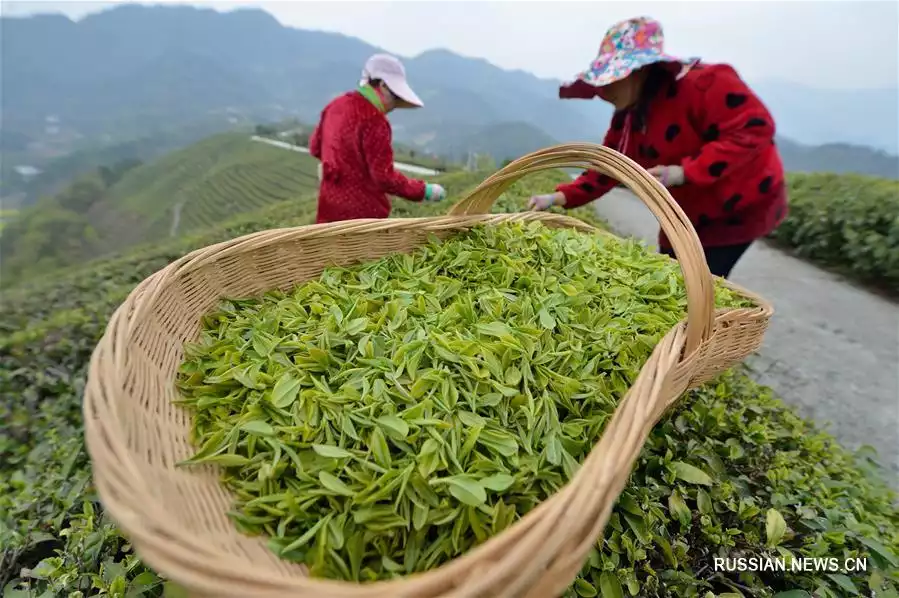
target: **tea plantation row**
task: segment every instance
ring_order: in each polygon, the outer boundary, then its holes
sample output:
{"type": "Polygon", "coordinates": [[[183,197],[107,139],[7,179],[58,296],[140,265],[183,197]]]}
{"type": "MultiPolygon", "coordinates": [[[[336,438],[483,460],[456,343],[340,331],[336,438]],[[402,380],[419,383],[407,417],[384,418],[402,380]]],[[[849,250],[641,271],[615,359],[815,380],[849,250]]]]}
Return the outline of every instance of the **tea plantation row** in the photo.
{"type": "MultiPolygon", "coordinates": [[[[899,511],[896,497],[880,480],[880,470],[870,455],[852,455],[739,372],[732,372],[690,394],[654,430],[591,560],[608,573],[605,589],[615,596],[776,596],[784,598],[868,595],[899,597],[899,511]],[[716,572],[713,558],[742,556],[865,557],[867,572],[716,572]]],[[[7,598],[104,595],[125,597],[162,596],[166,583],[142,565],[113,523],[106,518],[92,490],[89,465],[83,446],[81,399],[87,362],[110,314],[136,283],[191,249],[258,230],[308,223],[314,218],[314,196],[266,208],[177,243],[140,249],[117,259],[95,263],[56,279],[36,282],[4,295],[0,337],[0,521],[0,596],[7,598]]],[[[519,209],[532,189],[546,189],[565,174],[539,174],[512,188],[495,211],[519,209]]],[[[396,216],[442,214],[448,204],[426,206],[397,201],[396,216]]],[[[483,175],[458,173],[442,179],[453,196],[481,179],[483,175]]],[[[589,208],[574,213],[591,220],[589,208]]],[[[579,595],[592,596],[590,588],[578,588],[579,595]]]]}
{"type": "Polygon", "coordinates": [[[798,256],[835,269],[854,279],[871,284],[895,296],[899,296],[899,181],[859,175],[811,174],[791,174],[789,178],[789,214],[785,221],[772,235],[772,239],[778,244],[794,249],[798,256]]]}

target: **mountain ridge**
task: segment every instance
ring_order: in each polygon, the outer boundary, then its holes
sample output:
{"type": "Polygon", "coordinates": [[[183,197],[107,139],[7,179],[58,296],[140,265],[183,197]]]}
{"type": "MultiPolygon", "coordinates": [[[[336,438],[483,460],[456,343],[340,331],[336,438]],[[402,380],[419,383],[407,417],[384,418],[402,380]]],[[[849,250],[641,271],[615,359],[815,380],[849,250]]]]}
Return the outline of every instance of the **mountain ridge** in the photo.
{"type": "MultiPolygon", "coordinates": [[[[346,34],[287,27],[265,10],[250,7],[221,12],[209,7],[123,4],[75,20],[62,15],[45,14],[26,17],[2,17],[4,48],[3,158],[6,164],[42,166],[51,159],[91,140],[112,144],[146,136],[162,128],[185,128],[200,122],[218,123],[223,131],[248,122],[270,122],[293,118],[308,123],[315,123],[326,102],[356,85],[366,57],[387,50],[346,34]]],[[[447,147],[454,153],[465,139],[485,141],[473,128],[511,130],[531,145],[530,139],[601,141],[613,110],[601,101],[559,101],[557,87],[562,80],[538,77],[521,69],[501,69],[482,57],[466,57],[440,47],[403,58],[412,84],[427,104],[422,111],[398,111],[391,116],[396,140],[430,153],[447,147]],[[516,130],[507,123],[522,123],[516,130]]],[[[896,90],[822,92],[794,84],[769,84],[763,81],[755,86],[774,115],[780,135],[800,144],[863,144],[867,138],[889,146],[890,124],[898,119],[893,102],[891,116],[880,107],[890,103],[896,90]]],[[[3,195],[17,188],[16,173],[3,166],[3,195]]]]}

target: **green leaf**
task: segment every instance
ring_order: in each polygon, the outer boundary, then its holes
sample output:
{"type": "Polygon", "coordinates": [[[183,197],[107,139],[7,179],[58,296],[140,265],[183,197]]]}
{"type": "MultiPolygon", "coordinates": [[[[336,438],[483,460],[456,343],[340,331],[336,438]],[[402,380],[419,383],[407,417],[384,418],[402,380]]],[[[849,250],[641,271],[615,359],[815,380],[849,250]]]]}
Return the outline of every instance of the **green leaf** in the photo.
{"type": "Polygon", "coordinates": [[[431,381],[425,378],[420,378],[414,382],[410,388],[410,392],[414,400],[415,399],[419,399],[425,395],[431,387],[431,381]]]}
{"type": "Polygon", "coordinates": [[[512,457],[518,453],[518,443],[512,435],[498,430],[485,430],[481,431],[478,437],[478,443],[479,443],[495,451],[501,455],[507,457],[512,457]]]}
{"type": "Polygon", "coordinates": [[[697,492],[697,507],[700,513],[703,514],[708,515],[713,513],[713,509],[712,502],[709,496],[705,491],[700,488],[697,492]]]}
{"type": "Polygon", "coordinates": [[[312,447],[315,452],[319,455],[328,458],[340,459],[353,457],[351,453],[345,449],[331,445],[327,445],[313,444],[312,447]]]}
{"type": "Polygon", "coordinates": [[[829,574],[826,575],[842,589],[848,592],[852,595],[859,595],[858,589],[849,577],[843,574],[829,574]]]}
{"type": "Polygon", "coordinates": [[[290,374],[285,374],[277,382],[272,392],[271,399],[272,404],[280,409],[284,409],[292,405],[296,399],[301,385],[300,381],[296,379],[290,374]]]}
{"type": "Polygon", "coordinates": [[[502,492],[508,489],[515,481],[514,476],[504,473],[497,473],[485,478],[480,481],[481,485],[485,488],[497,492],[502,492]]]}
{"type": "Polygon", "coordinates": [[[362,333],[367,327],[369,322],[368,318],[358,318],[345,322],[345,326],[344,330],[347,334],[353,336],[362,333]]]}
{"type": "Polygon", "coordinates": [[[631,495],[625,492],[618,497],[617,506],[626,511],[635,515],[641,516],[643,515],[643,511],[631,495]]]}
{"type": "Polygon", "coordinates": [[[679,462],[672,462],[671,466],[675,474],[676,478],[688,483],[704,485],[712,485],[712,478],[700,469],[687,463],[679,462]]]}
{"type": "Polygon", "coordinates": [[[642,516],[631,514],[633,513],[623,512],[623,517],[639,541],[643,544],[649,544],[652,539],[651,535],[647,532],[645,521],[642,516]]]}
{"type": "Polygon", "coordinates": [[[258,330],[253,332],[252,337],[252,345],[254,350],[262,357],[268,357],[273,352],[279,341],[263,331],[258,330]]]}
{"type": "Polygon", "coordinates": [[[899,559],[886,546],[875,540],[864,537],[857,537],[858,541],[866,546],[894,568],[899,568],[899,559]]]}
{"type": "Polygon", "coordinates": [[[312,540],[322,527],[330,521],[330,516],[326,516],[325,518],[320,519],[300,536],[282,548],[281,554],[286,554],[305,546],[312,540]]]}
{"type": "Polygon", "coordinates": [[[241,425],[240,429],[246,432],[260,436],[273,436],[275,433],[274,428],[268,423],[261,421],[251,421],[241,425]]]}
{"type": "Polygon", "coordinates": [[[773,598],[812,598],[811,594],[804,590],[797,590],[793,589],[795,590],[791,590],[780,592],[774,595],[773,598]]]}
{"type": "Polygon", "coordinates": [[[584,579],[579,577],[575,581],[573,587],[578,596],[585,598],[592,598],[597,596],[597,591],[595,587],[584,579]]]}
{"type": "Polygon", "coordinates": [[[692,519],[691,511],[683,499],[677,491],[674,491],[669,497],[668,502],[669,510],[674,517],[684,526],[689,525],[692,519]]]}
{"type": "Polygon", "coordinates": [[[456,415],[465,426],[474,427],[479,426],[483,427],[486,423],[486,420],[480,416],[472,412],[463,410],[457,412],[456,415]]]}
{"type": "Polygon", "coordinates": [[[541,326],[547,329],[553,329],[556,325],[556,321],[554,317],[545,309],[541,309],[538,314],[541,326]]]}
{"type": "Polygon", "coordinates": [[[136,576],[131,582],[130,587],[133,589],[146,589],[155,586],[162,581],[153,573],[149,571],[144,571],[136,576]]]}
{"type": "Polygon", "coordinates": [[[512,365],[506,369],[504,377],[505,384],[511,387],[517,387],[521,381],[522,377],[521,371],[516,366],[512,365]]]}
{"type": "Polygon", "coordinates": [[[414,529],[419,531],[425,528],[430,510],[428,506],[416,504],[413,509],[413,514],[412,521],[414,529]]]}
{"type": "Polygon", "coordinates": [[[311,359],[312,359],[323,368],[327,368],[330,364],[330,357],[327,351],[325,351],[317,347],[309,347],[309,355],[311,359]]]}
{"type": "Polygon", "coordinates": [[[341,480],[329,472],[321,471],[318,476],[320,483],[328,490],[336,494],[344,496],[353,496],[355,493],[341,480]]]}
{"type": "Polygon", "coordinates": [[[779,511],[773,508],[769,508],[766,515],[766,535],[767,541],[766,543],[769,548],[773,548],[779,544],[785,533],[786,529],[786,523],[779,511]]]}
{"type": "Polygon", "coordinates": [[[577,288],[571,284],[561,284],[560,288],[566,296],[571,297],[575,297],[578,293],[577,288]]]}
{"type": "Polygon", "coordinates": [[[498,321],[487,324],[478,324],[476,328],[479,333],[484,335],[500,337],[510,336],[511,332],[507,325],[501,322],[498,321]]]}
{"type": "Polygon", "coordinates": [[[464,504],[476,507],[486,503],[487,497],[484,487],[474,478],[468,475],[462,475],[432,480],[428,483],[432,485],[443,484],[447,484],[449,488],[450,494],[464,504]]]}
{"type": "Polygon", "coordinates": [[[677,559],[668,540],[663,537],[656,535],[654,538],[654,542],[658,545],[667,564],[672,567],[677,567],[677,559]]]}
{"type": "Polygon", "coordinates": [[[617,576],[613,572],[605,571],[600,575],[600,589],[602,598],[624,598],[623,593],[623,589],[617,576]]]}
{"type": "Polygon", "coordinates": [[[383,433],[379,427],[375,427],[372,431],[370,438],[369,445],[376,462],[381,466],[387,468],[391,466],[392,460],[389,447],[383,433]]]}
{"type": "Polygon", "coordinates": [[[400,440],[405,439],[409,433],[409,426],[407,422],[399,417],[394,415],[388,415],[377,418],[376,422],[383,427],[391,437],[400,440]]]}
{"type": "Polygon", "coordinates": [[[228,447],[228,443],[226,439],[224,430],[219,430],[213,434],[206,440],[198,451],[189,459],[179,462],[183,464],[198,463],[211,456],[219,452],[223,451],[228,447]]]}

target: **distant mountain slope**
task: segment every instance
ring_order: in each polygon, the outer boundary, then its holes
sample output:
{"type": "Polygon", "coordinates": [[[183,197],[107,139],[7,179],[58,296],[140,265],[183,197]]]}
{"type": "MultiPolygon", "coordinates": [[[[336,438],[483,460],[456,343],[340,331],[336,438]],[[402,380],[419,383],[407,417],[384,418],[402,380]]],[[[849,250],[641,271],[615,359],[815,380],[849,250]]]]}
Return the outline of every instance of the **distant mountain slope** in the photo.
{"type": "Polygon", "coordinates": [[[778,133],[782,136],[806,145],[817,145],[843,143],[876,148],[894,154],[899,154],[899,88],[853,90],[827,89],[815,90],[787,81],[764,80],[754,83],[753,87],[772,112],[776,120],[778,133]]]}
{"type": "MultiPolygon", "coordinates": [[[[163,123],[186,122],[215,113],[249,115],[261,121],[292,115],[314,123],[328,99],[354,86],[365,58],[380,49],[341,35],[284,28],[269,14],[256,10],[239,10],[227,13],[189,7],[147,7],[126,5],[87,17],[76,23],[59,16],[4,19],[4,82],[9,91],[4,99],[4,123],[10,131],[40,139],[46,135],[46,117],[53,116],[62,132],[73,130],[86,135],[120,132],[127,115],[133,116],[131,126],[157,126],[163,123]],[[41,48],[32,48],[40,38],[41,48]]],[[[398,141],[410,140],[421,132],[443,134],[460,118],[470,125],[492,124],[501,119],[536,121],[555,94],[555,85],[524,73],[509,73],[482,61],[475,61],[444,52],[432,52],[406,61],[409,73],[428,105],[426,110],[396,115],[398,141]],[[493,80],[492,89],[480,84],[493,80]]],[[[552,136],[567,137],[577,133],[584,118],[609,112],[598,106],[556,103],[554,113],[543,126],[552,136]]]]}
{"type": "Polygon", "coordinates": [[[804,145],[779,136],[777,143],[785,168],[791,172],[827,172],[840,174],[849,173],[864,174],[893,179],[899,178],[899,157],[867,147],[847,144],[829,144],[817,146],[804,145]]]}
{"type": "Polygon", "coordinates": [[[133,245],[161,240],[214,224],[235,215],[308,194],[317,188],[316,161],[308,155],[283,150],[252,141],[244,133],[230,133],[212,137],[144,165],[124,164],[111,175],[108,168],[84,175],[57,195],[44,198],[33,207],[20,211],[3,229],[0,239],[2,277],[16,278],[33,270],[48,270],[120,250],[133,245]]]}
{"type": "MultiPolygon", "coordinates": [[[[327,101],[355,85],[365,58],[380,49],[353,37],[284,27],[267,12],[250,8],[223,13],[189,6],[120,5],[76,22],[57,15],[2,19],[4,96],[2,149],[17,152],[16,160],[47,159],[35,149],[53,143],[55,150],[107,135],[119,140],[148,134],[163,126],[176,127],[208,118],[225,129],[236,120],[262,122],[294,117],[313,124],[327,101]]],[[[462,57],[445,50],[433,50],[405,60],[410,78],[425,101],[426,109],[393,114],[396,140],[421,147],[455,145],[478,129],[513,122],[527,123],[553,140],[600,141],[612,111],[604,102],[558,101],[558,81],[541,79],[523,71],[505,71],[484,60],[462,57]]],[[[846,142],[870,144],[896,151],[896,90],[837,92],[811,89],[778,81],[764,81],[755,86],[773,112],[783,135],[803,143],[846,142]]]]}
{"type": "Polygon", "coordinates": [[[523,155],[559,143],[541,129],[526,122],[501,122],[480,127],[459,126],[453,134],[443,136],[426,145],[429,150],[448,157],[452,160],[464,163],[469,153],[484,154],[490,155],[498,163],[508,159],[513,159],[523,155]]]}

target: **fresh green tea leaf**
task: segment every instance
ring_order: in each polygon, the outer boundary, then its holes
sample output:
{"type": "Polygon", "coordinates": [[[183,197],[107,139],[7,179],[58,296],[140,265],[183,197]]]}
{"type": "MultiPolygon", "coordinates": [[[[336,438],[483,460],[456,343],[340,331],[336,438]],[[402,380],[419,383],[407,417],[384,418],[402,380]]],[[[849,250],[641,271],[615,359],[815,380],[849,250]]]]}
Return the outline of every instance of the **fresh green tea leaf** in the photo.
{"type": "Polygon", "coordinates": [[[712,485],[712,479],[704,472],[700,469],[684,462],[672,462],[671,466],[677,478],[688,483],[704,485],[712,485]]]}
{"type": "Polygon", "coordinates": [[[483,487],[496,492],[502,492],[506,490],[515,482],[515,478],[509,474],[499,473],[500,474],[495,474],[481,480],[480,482],[483,487]]]}
{"type": "Polygon", "coordinates": [[[860,595],[858,589],[849,577],[843,574],[835,573],[831,573],[827,575],[835,584],[848,593],[848,595],[856,596],[860,595]]]}
{"type": "Polygon", "coordinates": [[[329,445],[313,444],[312,447],[315,452],[320,455],[327,458],[341,459],[353,457],[351,453],[345,449],[335,446],[329,445]]]}
{"type": "Polygon", "coordinates": [[[409,426],[407,422],[400,418],[394,415],[381,416],[376,420],[379,425],[382,426],[389,436],[401,440],[405,439],[409,432],[409,426]]]}
{"type": "Polygon", "coordinates": [[[476,507],[485,503],[487,499],[486,493],[483,485],[471,476],[465,475],[461,475],[453,477],[440,479],[430,481],[432,485],[441,484],[447,484],[452,495],[461,502],[467,505],[476,507]]]}
{"type": "Polygon", "coordinates": [[[332,474],[321,470],[318,475],[320,483],[328,490],[336,494],[346,496],[353,496],[354,492],[342,481],[332,474]]]}
{"type": "Polygon", "coordinates": [[[767,545],[772,548],[778,545],[783,537],[786,530],[786,524],[781,514],[775,509],[771,508],[767,510],[766,519],[766,529],[767,545]]]}
{"type": "Polygon", "coordinates": [[[272,436],[275,434],[274,429],[271,425],[263,421],[250,421],[240,426],[240,429],[246,432],[260,436],[272,436]]]}
{"type": "Polygon", "coordinates": [[[600,590],[602,598],[624,598],[623,589],[617,576],[613,573],[605,570],[600,576],[600,590]]]}
{"type": "Polygon", "coordinates": [[[292,405],[296,399],[301,385],[300,381],[296,379],[290,374],[285,374],[278,379],[273,389],[271,399],[272,404],[277,407],[283,409],[292,405]]]}

